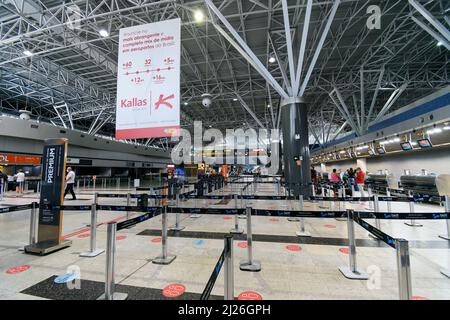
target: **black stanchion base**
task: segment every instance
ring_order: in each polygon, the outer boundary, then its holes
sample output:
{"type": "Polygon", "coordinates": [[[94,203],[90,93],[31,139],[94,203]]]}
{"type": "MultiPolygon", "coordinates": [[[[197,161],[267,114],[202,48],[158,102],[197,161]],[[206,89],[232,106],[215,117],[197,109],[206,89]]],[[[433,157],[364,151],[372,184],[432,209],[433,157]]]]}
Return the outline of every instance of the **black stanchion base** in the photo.
{"type": "Polygon", "coordinates": [[[298,237],[311,237],[311,234],[310,233],[306,231],[302,232],[303,231],[297,231],[296,234],[298,237]]]}
{"type": "Polygon", "coordinates": [[[176,256],[170,256],[170,255],[166,257],[158,257],[152,260],[152,263],[162,265],[168,265],[173,262],[176,258],[176,256]]]}
{"type": "Polygon", "coordinates": [[[98,249],[94,251],[84,252],[79,254],[80,257],[95,257],[99,255],[104,252],[105,252],[105,249],[98,249]]]}
{"type": "Polygon", "coordinates": [[[412,227],[423,227],[423,225],[418,223],[405,222],[405,225],[412,227]]]}
{"type": "Polygon", "coordinates": [[[185,229],[185,227],[183,226],[178,226],[180,227],[172,226],[174,227],[170,227],[169,230],[172,231],[181,231],[185,229]]]}
{"type": "MultiPolygon", "coordinates": [[[[113,294],[113,299],[111,300],[126,300],[128,298],[128,294],[127,293],[123,293],[117,292],[113,294]]],[[[97,300],[106,300],[105,295],[106,294],[102,294],[97,300]]]]}
{"type": "Polygon", "coordinates": [[[369,279],[369,275],[365,273],[357,271],[352,271],[349,267],[343,266],[345,267],[340,267],[339,270],[347,279],[356,280],[367,280],[369,279]]]}
{"type": "Polygon", "coordinates": [[[258,261],[254,261],[251,263],[248,262],[248,261],[244,261],[240,263],[240,270],[243,271],[253,272],[257,272],[261,271],[261,263],[258,261]]]}

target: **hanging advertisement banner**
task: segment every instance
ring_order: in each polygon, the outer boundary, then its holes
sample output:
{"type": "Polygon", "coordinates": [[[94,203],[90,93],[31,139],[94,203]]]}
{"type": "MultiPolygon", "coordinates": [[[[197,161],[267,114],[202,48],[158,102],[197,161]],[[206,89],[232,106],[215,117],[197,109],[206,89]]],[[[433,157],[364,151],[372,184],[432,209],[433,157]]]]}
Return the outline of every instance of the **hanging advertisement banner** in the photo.
{"type": "Polygon", "coordinates": [[[118,61],[117,96],[116,117],[116,139],[131,139],[165,137],[178,136],[180,127],[180,70],[181,48],[181,19],[174,19],[165,21],[120,29],[118,61]]]}

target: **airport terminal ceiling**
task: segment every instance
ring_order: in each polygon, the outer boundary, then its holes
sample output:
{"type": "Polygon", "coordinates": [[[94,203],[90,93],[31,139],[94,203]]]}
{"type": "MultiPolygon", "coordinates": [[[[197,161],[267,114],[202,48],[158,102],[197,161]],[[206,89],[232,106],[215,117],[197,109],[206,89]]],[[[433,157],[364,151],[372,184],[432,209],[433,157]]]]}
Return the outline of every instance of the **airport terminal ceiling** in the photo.
{"type": "MultiPolygon", "coordinates": [[[[121,28],[179,17],[182,21],[181,122],[183,127],[192,128],[194,121],[202,121],[204,125],[224,130],[228,128],[278,128],[280,95],[220,32],[220,28],[231,38],[230,31],[204,1],[124,1],[62,1],[32,0],[0,0],[0,105],[2,113],[18,116],[21,109],[31,111],[31,118],[63,127],[71,127],[93,134],[114,136],[118,35],[121,28]],[[202,104],[202,96],[205,92],[212,95],[212,105],[206,109],[202,104]],[[100,36],[99,30],[107,31],[100,36]]],[[[442,43],[424,29],[429,23],[413,3],[418,3],[442,25],[449,26],[447,1],[410,1],[400,0],[374,1],[344,0],[340,1],[322,46],[320,41],[336,1],[312,0],[312,11],[308,20],[307,0],[288,0],[289,29],[293,48],[291,58],[297,62],[303,36],[307,36],[302,74],[307,75],[312,61],[317,58],[304,94],[309,109],[310,143],[325,143],[340,135],[353,131],[362,136],[366,129],[364,125],[376,119],[382,112],[387,114],[433,92],[449,84],[448,42],[442,43]],[[381,8],[381,28],[368,29],[367,24],[371,14],[366,11],[371,4],[381,8]],[[348,110],[336,107],[336,91],[340,94],[348,110]]],[[[277,82],[285,88],[289,85],[289,55],[282,1],[274,0],[222,0],[213,2],[220,12],[238,33],[277,82]]],[[[170,148],[166,139],[144,139],[131,142],[162,148],[170,148]]]]}

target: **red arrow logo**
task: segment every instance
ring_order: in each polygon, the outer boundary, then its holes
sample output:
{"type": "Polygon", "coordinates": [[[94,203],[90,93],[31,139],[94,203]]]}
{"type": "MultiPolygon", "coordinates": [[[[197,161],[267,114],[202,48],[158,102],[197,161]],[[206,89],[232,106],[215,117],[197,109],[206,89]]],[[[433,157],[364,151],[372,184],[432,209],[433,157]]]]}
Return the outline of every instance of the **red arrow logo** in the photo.
{"type": "Polygon", "coordinates": [[[158,108],[162,105],[164,105],[172,109],[173,107],[174,106],[166,101],[175,98],[175,95],[173,94],[169,96],[164,98],[164,96],[165,95],[161,94],[158,101],[155,104],[156,107],[155,110],[160,109],[158,108]]]}

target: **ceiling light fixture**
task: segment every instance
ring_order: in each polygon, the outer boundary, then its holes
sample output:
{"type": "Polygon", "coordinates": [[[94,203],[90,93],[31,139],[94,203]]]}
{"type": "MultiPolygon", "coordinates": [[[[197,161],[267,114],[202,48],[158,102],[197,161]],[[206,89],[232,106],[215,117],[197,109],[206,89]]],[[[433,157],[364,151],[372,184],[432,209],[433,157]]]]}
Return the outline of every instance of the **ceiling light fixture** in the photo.
{"type": "Polygon", "coordinates": [[[198,21],[199,23],[203,21],[204,19],[204,15],[203,11],[202,11],[199,9],[194,12],[194,17],[197,23],[198,21]]]}
{"type": "Polygon", "coordinates": [[[23,53],[24,55],[29,56],[33,56],[33,53],[32,52],[28,50],[24,50],[23,53]]]}
{"type": "Polygon", "coordinates": [[[100,36],[104,37],[108,37],[109,36],[109,32],[105,29],[103,29],[99,30],[99,32],[100,36]]]}
{"type": "Polygon", "coordinates": [[[272,56],[269,58],[269,63],[273,64],[274,63],[276,62],[276,58],[272,56]]]}

